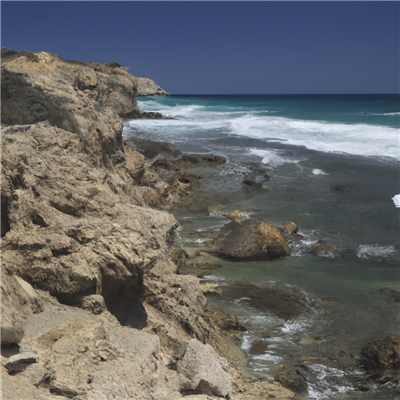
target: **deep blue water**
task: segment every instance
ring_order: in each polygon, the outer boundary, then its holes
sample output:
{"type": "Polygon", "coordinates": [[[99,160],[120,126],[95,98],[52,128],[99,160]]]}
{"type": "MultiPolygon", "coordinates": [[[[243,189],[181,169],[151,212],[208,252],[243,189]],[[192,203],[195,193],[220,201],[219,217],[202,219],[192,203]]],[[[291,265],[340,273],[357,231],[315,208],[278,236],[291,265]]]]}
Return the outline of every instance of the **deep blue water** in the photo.
{"type": "MultiPolygon", "coordinates": [[[[304,238],[300,243],[292,246],[291,256],[279,260],[241,263],[222,261],[224,267],[206,280],[249,282],[261,286],[277,286],[300,293],[308,308],[307,312],[291,321],[283,321],[273,315],[252,308],[238,298],[235,302],[218,302],[220,306],[235,314],[251,328],[243,337],[243,348],[246,352],[256,340],[265,340],[269,346],[264,355],[249,355],[249,375],[271,379],[280,363],[304,356],[315,356],[315,346],[334,345],[356,354],[369,339],[400,333],[400,306],[381,292],[381,287],[400,291],[399,219],[400,215],[395,196],[400,194],[399,181],[399,150],[400,104],[398,95],[363,95],[201,96],[139,97],[138,106],[143,111],[157,111],[176,118],[172,120],[130,121],[125,123],[124,137],[133,136],[172,143],[183,152],[220,154],[227,158],[227,163],[209,171],[195,171],[201,174],[211,174],[211,179],[204,181],[210,190],[219,191],[232,198],[242,189],[243,176],[260,182],[269,191],[248,199],[235,201],[219,211],[179,218],[181,225],[180,244],[188,249],[202,246],[196,234],[215,231],[228,222],[225,215],[236,209],[255,212],[254,218],[279,225],[289,220],[297,223],[304,238]],[[319,256],[309,254],[310,246],[322,239],[336,246],[335,250],[319,256]],[[344,192],[331,190],[336,185],[349,189],[344,192]],[[315,306],[315,298],[322,300],[326,306],[315,306]]],[[[312,366],[321,378],[319,387],[309,387],[308,399],[394,399],[395,392],[370,391],[363,393],[355,391],[352,382],[362,371],[336,370],[320,364],[312,366]]]]}

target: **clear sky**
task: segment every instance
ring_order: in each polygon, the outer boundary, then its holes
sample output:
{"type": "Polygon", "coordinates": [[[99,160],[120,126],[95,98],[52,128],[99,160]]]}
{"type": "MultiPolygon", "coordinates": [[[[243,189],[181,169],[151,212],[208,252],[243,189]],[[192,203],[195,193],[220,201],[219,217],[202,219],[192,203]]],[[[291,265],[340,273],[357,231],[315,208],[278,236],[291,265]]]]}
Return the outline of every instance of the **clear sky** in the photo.
{"type": "Polygon", "coordinates": [[[399,93],[399,25],[400,2],[373,2],[272,2],[268,1],[246,2],[140,2],[133,1],[113,2],[11,2],[1,1],[1,45],[15,50],[50,51],[66,59],[107,63],[114,61],[129,67],[132,75],[149,77],[171,94],[299,94],[322,93],[399,93]]]}

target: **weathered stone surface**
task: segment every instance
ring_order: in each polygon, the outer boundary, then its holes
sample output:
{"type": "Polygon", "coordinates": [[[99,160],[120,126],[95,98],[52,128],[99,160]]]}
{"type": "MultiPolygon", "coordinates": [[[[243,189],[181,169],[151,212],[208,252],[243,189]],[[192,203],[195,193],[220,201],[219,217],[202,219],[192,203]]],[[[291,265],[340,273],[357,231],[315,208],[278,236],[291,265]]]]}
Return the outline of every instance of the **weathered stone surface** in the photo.
{"type": "Polygon", "coordinates": [[[36,353],[32,352],[25,352],[11,356],[5,366],[9,373],[16,373],[21,371],[33,363],[37,362],[38,355],[36,353]]]}
{"type": "Polygon", "coordinates": [[[329,243],[317,242],[311,247],[310,252],[312,254],[321,257],[333,257],[333,252],[337,247],[338,246],[329,243]]]}
{"type": "Polygon", "coordinates": [[[274,225],[255,220],[246,220],[240,223],[233,221],[221,228],[217,236],[213,241],[211,245],[211,251],[219,255],[237,260],[258,260],[284,256],[289,255],[289,248],[279,231],[274,225]]]}
{"type": "Polygon", "coordinates": [[[148,140],[131,137],[125,140],[126,144],[136,151],[144,155],[146,159],[152,159],[159,155],[160,155],[170,160],[173,160],[181,156],[181,152],[172,145],[168,143],[148,140]]]}
{"type": "Polygon", "coordinates": [[[231,391],[231,379],[229,373],[229,365],[227,361],[217,355],[210,345],[205,345],[192,338],[189,342],[182,346],[179,350],[181,354],[176,364],[177,371],[187,377],[189,381],[185,389],[188,392],[193,391],[210,395],[214,395],[222,397],[226,397],[230,395],[231,391]]]}
{"type": "Polygon", "coordinates": [[[179,160],[174,161],[175,164],[182,168],[191,168],[198,167],[211,166],[223,164],[226,162],[226,158],[222,156],[217,156],[212,154],[206,155],[191,154],[182,156],[179,160]]]}
{"type": "Polygon", "coordinates": [[[104,298],[100,295],[89,295],[91,296],[87,296],[83,297],[82,302],[82,306],[81,304],[82,309],[89,311],[96,315],[101,313],[107,310],[104,298]]]}
{"type": "Polygon", "coordinates": [[[152,117],[136,109],[137,80],[117,63],[99,64],[67,61],[51,53],[14,52],[2,49],[2,146],[1,193],[2,215],[2,345],[17,345],[38,353],[37,361],[13,376],[3,367],[9,360],[2,358],[2,398],[8,400],[55,400],[62,396],[79,400],[97,400],[143,398],[148,400],[181,399],[188,381],[184,374],[167,369],[174,349],[193,338],[211,344],[237,368],[243,367],[244,356],[231,339],[236,327],[232,325],[229,333],[210,320],[206,310],[207,303],[196,277],[176,274],[178,266],[168,258],[178,223],[172,215],[149,207],[167,208],[190,197],[190,184],[199,178],[158,155],[149,163],[122,141],[122,117],[152,117]]]}
{"type": "Polygon", "coordinates": [[[4,265],[2,265],[1,276],[1,344],[4,345],[19,344],[23,337],[25,332],[23,324],[23,318],[33,313],[37,313],[42,311],[42,301],[31,285],[19,277],[14,275],[8,271],[4,265]]]}
{"type": "Polygon", "coordinates": [[[289,362],[282,365],[281,366],[276,376],[275,375],[275,380],[281,384],[285,387],[296,393],[303,394],[307,391],[307,381],[313,377],[312,371],[310,369],[307,365],[307,363],[295,362],[289,362]]]}
{"type": "Polygon", "coordinates": [[[180,274],[191,274],[200,277],[210,274],[216,269],[220,268],[223,266],[218,258],[206,253],[198,251],[194,251],[190,256],[185,251],[186,255],[181,255],[180,261],[177,272],[180,274]]]}
{"type": "Polygon", "coordinates": [[[371,374],[373,378],[382,380],[390,381],[388,380],[399,382],[400,358],[400,335],[395,335],[379,340],[371,340],[362,348],[361,353],[364,359],[363,363],[367,372],[371,374]]]}
{"type": "Polygon", "coordinates": [[[228,219],[232,220],[238,223],[240,223],[245,220],[250,219],[254,212],[246,212],[238,210],[235,210],[229,214],[228,219]]]}
{"type": "Polygon", "coordinates": [[[149,96],[153,95],[156,96],[168,96],[169,94],[152,80],[148,78],[143,78],[139,77],[137,78],[138,84],[138,95],[142,95],[149,96]]]}

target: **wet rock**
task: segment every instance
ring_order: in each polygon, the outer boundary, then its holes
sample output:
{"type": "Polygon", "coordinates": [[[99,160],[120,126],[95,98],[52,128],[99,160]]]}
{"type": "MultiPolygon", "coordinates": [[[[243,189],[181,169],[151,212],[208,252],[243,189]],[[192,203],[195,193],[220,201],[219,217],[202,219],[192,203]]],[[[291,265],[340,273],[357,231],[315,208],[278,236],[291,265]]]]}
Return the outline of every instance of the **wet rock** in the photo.
{"type": "Polygon", "coordinates": [[[125,121],[130,120],[141,120],[146,119],[157,120],[161,119],[165,120],[174,119],[174,118],[165,116],[160,113],[156,112],[147,112],[141,111],[136,109],[129,112],[130,113],[122,114],[121,116],[125,121]]]}
{"type": "Polygon", "coordinates": [[[223,164],[226,162],[226,158],[222,156],[217,156],[212,154],[206,155],[191,154],[189,155],[185,155],[180,159],[173,162],[181,168],[193,168],[198,167],[213,166],[223,164]]]}
{"type": "Polygon", "coordinates": [[[243,187],[245,191],[262,191],[267,189],[264,189],[262,183],[257,182],[249,178],[247,178],[242,181],[242,187],[243,187]]]}
{"type": "Polygon", "coordinates": [[[247,331],[247,328],[240,323],[237,317],[230,314],[216,306],[208,302],[205,311],[206,315],[211,321],[218,329],[223,331],[236,339],[239,339],[239,332],[247,331]]]}
{"type": "Polygon", "coordinates": [[[320,241],[311,246],[310,253],[317,256],[322,257],[332,257],[333,255],[333,250],[337,248],[337,246],[329,243],[325,243],[320,241]]]}
{"type": "Polygon", "coordinates": [[[188,381],[181,390],[186,394],[190,394],[190,392],[200,393],[228,398],[231,393],[231,379],[229,373],[229,364],[225,359],[217,355],[211,346],[202,344],[195,339],[192,339],[184,345],[178,350],[179,354],[176,364],[176,370],[180,373],[187,377],[188,381]]]}
{"type": "Polygon", "coordinates": [[[389,299],[395,302],[400,302],[400,292],[393,290],[389,288],[381,288],[380,290],[379,288],[379,293],[380,293],[385,296],[389,299]]]}
{"type": "Polygon", "coordinates": [[[232,220],[236,222],[240,223],[245,220],[250,219],[254,212],[246,212],[238,210],[235,210],[229,214],[228,219],[232,220]]]}
{"type": "Polygon", "coordinates": [[[157,156],[160,155],[170,160],[176,159],[181,156],[181,152],[172,145],[168,143],[141,139],[132,137],[125,140],[125,141],[131,148],[140,153],[144,155],[146,159],[152,159],[157,156]]]}
{"type": "Polygon", "coordinates": [[[266,350],[268,349],[269,345],[268,343],[262,340],[255,340],[257,341],[253,342],[249,350],[248,349],[249,354],[254,355],[261,355],[265,354],[266,350]]]}
{"type": "Polygon", "coordinates": [[[234,221],[221,228],[217,236],[211,243],[211,251],[218,255],[228,258],[238,260],[256,260],[269,259],[277,257],[281,257],[289,255],[289,249],[287,244],[281,235],[279,231],[274,225],[255,220],[246,220],[240,223],[234,221]]]}
{"type": "Polygon", "coordinates": [[[363,363],[366,370],[373,378],[384,382],[389,381],[394,381],[398,383],[399,379],[400,361],[400,336],[396,335],[379,340],[371,340],[362,348],[360,353],[364,359],[363,363]]]}
{"type": "Polygon", "coordinates": [[[336,185],[338,184],[334,185],[331,188],[332,191],[342,193],[348,193],[350,191],[350,187],[342,185],[336,185]]]}
{"type": "Polygon", "coordinates": [[[206,253],[198,251],[195,251],[194,253],[187,257],[185,264],[180,265],[178,269],[178,274],[191,274],[200,277],[211,274],[214,270],[222,267],[223,266],[218,258],[206,253]]]}
{"type": "Polygon", "coordinates": [[[307,363],[295,362],[289,362],[282,365],[281,366],[276,376],[275,375],[275,380],[284,386],[284,387],[289,389],[296,393],[302,394],[306,393],[307,389],[307,381],[315,379],[311,369],[307,365],[307,363]]]}
{"type": "Polygon", "coordinates": [[[299,315],[305,310],[305,306],[300,298],[282,289],[274,287],[264,287],[251,284],[240,283],[228,284],[223,283],[217,286],[216,286],[214,291],[208,293],[208,297],[225,299],[234,301],[240,299],[244,303],[262,310],[266,310],[270,311],[279,317],[286,319],[290,319],[299,315]]]}

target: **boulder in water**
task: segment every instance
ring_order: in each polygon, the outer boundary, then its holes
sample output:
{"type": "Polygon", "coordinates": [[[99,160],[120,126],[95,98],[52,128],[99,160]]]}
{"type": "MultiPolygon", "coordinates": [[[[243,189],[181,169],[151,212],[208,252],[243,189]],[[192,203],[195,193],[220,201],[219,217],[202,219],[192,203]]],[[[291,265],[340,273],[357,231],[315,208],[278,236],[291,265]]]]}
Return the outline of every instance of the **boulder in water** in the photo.
{"type": "Polygon", "coordinates": [[[361,351],[361,354],[364,358],[364,367],[373,378],[383,382],[392,381],[398,383],[399,379],[400,361],[400,335],[395,335],[379,340],[372,340],[368,341],[361,351]]]}
{"type": "Polygon", "coordinates": [[[275,258],[289,255],[289,249],[287,244],[281,235],[279,231],[274,225],[256,220],[247,220],[240,223],[233,221],[221,228],[217,236],[212,242],[211,249],[214,253],[227,258],[238,260],[258,260],[275,258]]]}

